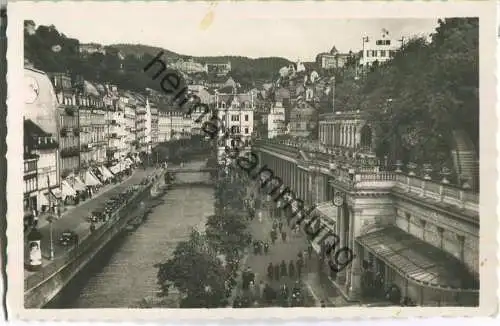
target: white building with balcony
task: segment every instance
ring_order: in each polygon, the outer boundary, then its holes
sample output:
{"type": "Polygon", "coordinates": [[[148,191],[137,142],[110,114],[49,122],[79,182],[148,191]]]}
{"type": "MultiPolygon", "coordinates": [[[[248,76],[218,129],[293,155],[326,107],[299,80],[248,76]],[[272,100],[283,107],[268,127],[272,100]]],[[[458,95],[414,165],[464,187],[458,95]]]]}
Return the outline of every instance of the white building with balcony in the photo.
{"type": "Polygon", "coordinates": [[[236,147],[242,153],[250,151],[251,147],[251,138],[253,131],[254,95],[252,92],[241,94],[237,94],[235,90],[232,94],[225,94],[216,92],[215,97],[215,103],[218,113],[218,117],[225,127],[219,128],[218,143],[218,158],[219,162],[229,162],[225,153],[226,147],[236,147]]]}

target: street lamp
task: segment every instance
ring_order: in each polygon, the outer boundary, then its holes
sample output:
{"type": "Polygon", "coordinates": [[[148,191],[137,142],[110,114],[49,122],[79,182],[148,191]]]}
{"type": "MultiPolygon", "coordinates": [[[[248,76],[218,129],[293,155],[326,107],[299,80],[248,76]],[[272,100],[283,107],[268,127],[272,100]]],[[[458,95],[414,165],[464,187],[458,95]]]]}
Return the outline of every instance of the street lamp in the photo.
{"type": "Polygon", "coordinates": [[[50,252],[49,259],[52,260],[54,259],[54,255],[53,236],[53,229],[52,225],[55,219],[56,218],[52,215],[48,215],[47,219],[49,223],[50,235],[50,252]]]}

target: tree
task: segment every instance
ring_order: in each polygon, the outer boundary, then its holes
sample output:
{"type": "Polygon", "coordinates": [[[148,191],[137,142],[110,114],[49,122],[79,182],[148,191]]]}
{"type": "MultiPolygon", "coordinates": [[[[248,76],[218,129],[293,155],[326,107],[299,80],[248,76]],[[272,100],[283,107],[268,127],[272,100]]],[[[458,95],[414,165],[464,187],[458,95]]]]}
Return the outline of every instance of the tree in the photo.
{"type": "Polygon", "coordinates": [[[222,253],[227,256],[231,256],[242,251],[246,246],[249,234],[246,231],[247,225],[241,217],[225,214],[227,215],[212,215],[207,218],[206,227],[206,235],[209,242],[217,251],[222,253]]]}
{"type": "Polygon", "coordinates": [[[168,261],[157,265],[158,269],[157,277],[161,292],[159,296],[164,297],[168,296],[169,289],[173,286],[179,290],[183,297],[180,306],[188,308],[210,308],[223,307],[227,305],[226,286],[226,272],[221,260],[216,255],[210,247],[204,235],[197,231],[193,230],[188,240],[178,243],[172,257],[168,261]]]}
{"type": "Polygon", "coordinates": [[[437,170],[444,164],[451,165],[451,151],[454,147],[453,131],[466,131],[478,152],[479,140],[478,58],[478,19],[456,18],[440,20],[431,42],[424,38],[415,38],[406,43],[402,49],[396,53],[391,61],[380,64],[368,73],[361,87],[360,108],[368,113],[371,120],[376,121],[377,151],[379,156],[388,155],[395,159],[401,159],[418,163],[434,163],[437,170]]]}

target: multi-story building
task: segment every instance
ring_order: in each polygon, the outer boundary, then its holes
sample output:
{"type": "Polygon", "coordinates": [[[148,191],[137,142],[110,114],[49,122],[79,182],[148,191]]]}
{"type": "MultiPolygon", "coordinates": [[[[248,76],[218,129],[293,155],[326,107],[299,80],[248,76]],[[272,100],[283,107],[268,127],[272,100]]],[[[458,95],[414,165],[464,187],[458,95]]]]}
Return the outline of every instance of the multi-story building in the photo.
{"type": "Polygon", "coordinates": [[[127,137],[125,111],[124,106],[120,104],[118,93],[116,86],[108,86],[108,95],[105,100],[105,104],[107,108],[107,128],[108,134],[107,141],[107,154],[108,166],[112,166],[115,165],[127,156],[129,149],[127,142],[127,137]]]}
{"type": "Polygon", "coordinates": [[[228,61],[227,63],[206,63],[204,67],[205,72],[216,75],[221,76],[226,76],[231,70],[231,62],[228,61]]]}
{"type": "Polygon", "coordinates": [[[46,212],[51,208],[53,209],[61,198],[59,174],[59,146],[57,142],[57,136],[51,133],[48,133],[30,119],[24,119],[24,128],[26,137],[24,141],[27,153],[38,157],[36,164],[37,172],[37,181],[35,186],[33,179],[29,186],[29,190],[37,192],[36,200],[30,199],[33,208],[38,212],[46,212]]]}
{"type": "Polygon", "coordinates": [[[78,173],[80,168],[79,125],[79,111],[76,102],[76,97],[73,89],[70,75],[59,73],[53,73],[51,78],[59,104],[58,108],[59,122],[59,128],[58,139],[60,154],[60,178],[63,180],[72,174],[78,173]]]}
{"type": "Polygon", "coordinates": [[[277,101],[271,109],[267,117],[267,134],[268,138],[272,138],[286,134],[285,110],[285,109],[280,101],[277,101]]]}
{"type": "Polygon", "coordinates": [[[103,97],[91,83],[87,81],[83,81],[82,93],[77,96],[77,104],[80,108],[79,114],[80,136],[80,164],[85,169],[91,166],[103,165],[106,161],[106,152],[107,142],[106,135],[107,131],[106,120],[106,110],[104,106],[103,97]]]}
{"type": "Polygon", "coordinates": [[[253,131],[254,96],[251,92],[238,95],[234,89],[233,94],[229,94],[215,93],[215,103],[219,118],[225,127],[220,129],[219,133],[218,154],[218,159],[220,163],[228,162],[225,153],[226,146],[233,147],[237,147],[242,152],[251,150],[251,138],[253,131]]]}
{"type": "Polygon", "coordinates": [[[146,123],[147,121],[146,115],[147,113],[146,102],[145,98],[137,94],[134,94],[135,102],[135,113],[136,121],[135,119],[136,135],[136,139],[138,148],[138,152],[142,154],[142,155],[146,154],[147,150],[146,123]]]}
{"type": "Polygon", "coordinates": [[[25,224],[29,224],[30,222],[29,218],[33,218],[33,211],[38,210],[38,175],[37,171],[38,159],[38,155],[34,154],[32,148],[30,148],[30,144],[31,136],[28,129],[24,129],[24,173],[23,177],[24,181],[23,200],[24,216],[25,224]]]}
{"type": "Polygon", "coordinates": [[[159,138],[159,142],[166,142],[170,140],[172,135],[172,120],[170,116],[169,112],[160,111],[158,117],[158,126],[159,138]]]}
{"type": "Polygon", "coordinates": [[[326,53],[321,53],[316,56],[316,62],[317,66],[325,70],[335,69],[342,68],[346,63],[350,55],[345,53],[340,53],[334,45],[330,52],[326,53]]]}
{"type": "Polygon", "coordinates": [[[150,102],[151,122],[151,142],[153,149],[159,142],[159,120],[158,109],[156,103],[150,102]]]}
{"type": "Polygon", "coordinates": [[[145,104],[146,112],[144,116],[145,118],[145,135],[146,139],[145,140],[146,148],[146,152],[147,154],[151,154],[152,150],[152,121],[151,106],[148,98],[146,98],[146,106],[145,104]]]}
{"type": "Polygon", "coordinates": [[[79,47],[79,52],[84,55],[88,55],[96,53],[100,53],[104,55],[106,54],[106,50],[105,49],[102,45],[98,44],[91,43],[87,44],[80,44],[79,47]]]}
{"type": "Polygon", "coordinates": [[[182,111],[171,111],[167,113],[169,113],[171,121],[171,138],[176,139],[183,139],[190,138],[191,134],[192,124],[192,118],[188,116],[182,111]]]}
{"type": "Polygon", "coordinates": [[[289,131],[290,135],[296,137],[302,137],[317,136],[312,134],[317,126],[317,111],[311,105],[306,102],[302,101],[297,101],[293,106],[290,114],[289,131]]]}
{"type": "Polygon", "coordinates": [[[124,111],[125,137],[125,143],[128,151],[132,156],[136,155],[138,147],[138,143],[136,139],[136,123],[135,100],[128,94],[122,94],[119,99],[119,107],[124,111]]]}
{"type": "Polygon", "coordinates": [[[363,37],[363,44],[362,55],[360,59],[360,66],[369,66],[376,62],[382,63],[387,61],[391,59],[399,48],[399,41],[390,39],[387,31],[383,31],[381,36],[377,37],[363,37]]]}
{"type": "MultiPolygon", "coordinates": [[[[31,194],[28,201],[33,209],[39,212],[48,208],[51,204],[55,204],[57,200],[61,198],[59,172],[60,167],[59,158],[59,146],[57,141],[58,133],[58,122],[59,118],[58,109],[59,104],[52,84],[49,78],[44,72],[30,68],[25,68],[24,71],[25,87],[26,85],[24,110],[25,152],[29,153],[30,158],[32,154],[37,156],[38,160],[36,165],[37,173],[37,183],[35,191],[33,183],[29,186],[30,193],[36,193],[36,201],[31,194]]],[[[32,166],[27,170],[32,170],[32,166]]]]}

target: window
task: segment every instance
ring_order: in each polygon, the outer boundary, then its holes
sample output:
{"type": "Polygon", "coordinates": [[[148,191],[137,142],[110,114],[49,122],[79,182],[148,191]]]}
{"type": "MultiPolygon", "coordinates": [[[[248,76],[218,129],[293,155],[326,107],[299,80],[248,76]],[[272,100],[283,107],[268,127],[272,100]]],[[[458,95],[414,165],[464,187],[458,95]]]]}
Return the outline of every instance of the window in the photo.
{"type": "Polygon", "coordinates": [[[245,134],[247,134],[249,133],[249,128],[245,128],[245,132],[244,130],[245,134]]]}
{"type": "Polygon", "coordinates": [[[245,121],[249,121],[249,117],[248,114],[245,114],[245,118],[244,116],[245,120],[245,121]]]}
{"type": "Polygon", "coordinates": [[[239,115],[232,115],[231,117],[231,121],[239,121],[239,115]]]}
{"type": "Polygon", "coordinates": [[[386,57],[386,51],[385,50],[381,50],[380,52],[380,56],[382,57],[386,57]]]}

